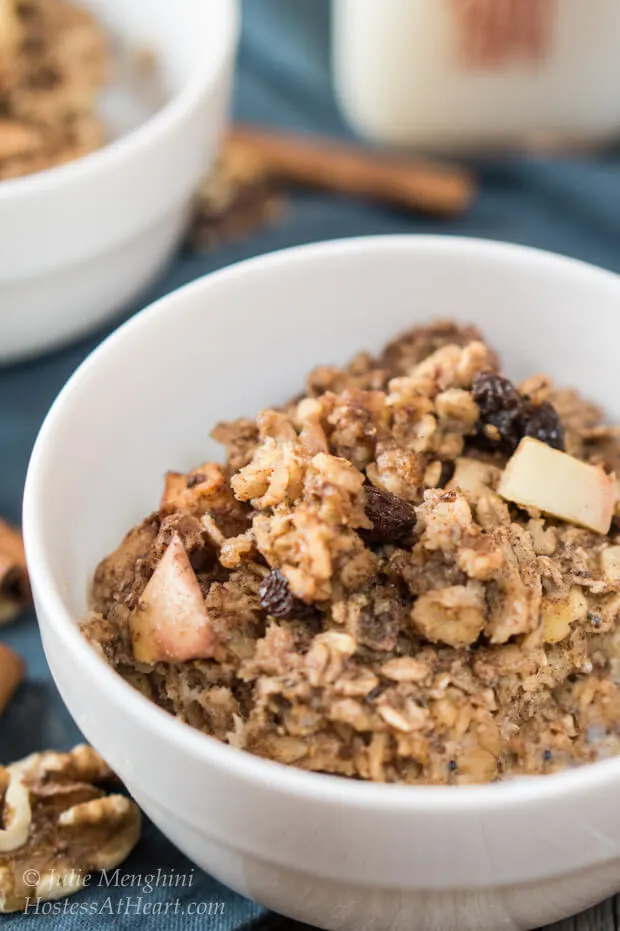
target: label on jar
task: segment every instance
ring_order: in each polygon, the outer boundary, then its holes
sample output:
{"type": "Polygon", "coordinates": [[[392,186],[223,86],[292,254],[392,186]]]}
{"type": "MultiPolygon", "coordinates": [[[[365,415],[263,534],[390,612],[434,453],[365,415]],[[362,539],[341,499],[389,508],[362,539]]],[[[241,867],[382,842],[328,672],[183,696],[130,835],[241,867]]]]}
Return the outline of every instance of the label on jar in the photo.
{"type": "Polygon", "coordinates": [[[450,0],[457,32],[459,55],[464,64],[472,68],[499,69],[515,62],[538,63],[546,58],[550,48],[557,9],[557,0],[450,0]]]}

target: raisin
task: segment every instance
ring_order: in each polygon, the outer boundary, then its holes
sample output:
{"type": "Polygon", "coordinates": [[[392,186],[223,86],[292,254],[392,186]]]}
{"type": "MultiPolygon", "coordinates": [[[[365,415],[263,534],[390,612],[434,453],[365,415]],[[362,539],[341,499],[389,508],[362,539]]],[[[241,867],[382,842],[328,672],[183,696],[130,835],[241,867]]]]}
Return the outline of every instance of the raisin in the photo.
{"type": "Polygon", "coordinates": [[[398,542],[402,542],[410,536],[416,524],[416,515],[413,506],[403,499],[391,493],[377,488],[368,484],[365,489],[366,495],[365,513],[373,525],[372,529],[360,531],[362,538],[369,544],[380,544],[398,542]]]}
{"type": "Polygon", "coordinates": [[[524,428],[523,432],[525,436],[532,437],[556,449],[564,451],[565,447],[563,426],[555,409],[548,401],[536,406],[527,406],[524,418],[524,428]]]}
{"type": "Polygon", "coordinates": [[[497,446],[511,454],[524,436],[533,437],[558,450],[564,450],[564,431],[556,410],[550,403],[544,402],[539,405],[533,405],[521,396],[509,380],[493,372],[483,372],[475,378],[471,391],[480,411],[480,419],[478,433],[478,441],[485,445],[497,446]],[[498,433],[497,439],[490,432],[483,429],[492,426],[498,433]]]}
{"type": "Polygon", "coordinates": [[[511,453],[518,444],[522,436],[522,417],[524,404],[523,400],[511,382],[504,377],[494,372],[487,371],[477,375],[473,382],[472,391],[473,397],[479,408],[480,412],[479,439],[493,443],[492,439],[482,430],[486,426],[494,427],[500,436],[496,443],[511,453]]]}
{"type": "Polygon", "coordinates": [[[269,614],[280,619],[313,620],[316,616],[316,609],[295,597],[290,589],[287,581],[279,570],[272,570],[262,582],[259,590],[261,607],[269,614]]]}

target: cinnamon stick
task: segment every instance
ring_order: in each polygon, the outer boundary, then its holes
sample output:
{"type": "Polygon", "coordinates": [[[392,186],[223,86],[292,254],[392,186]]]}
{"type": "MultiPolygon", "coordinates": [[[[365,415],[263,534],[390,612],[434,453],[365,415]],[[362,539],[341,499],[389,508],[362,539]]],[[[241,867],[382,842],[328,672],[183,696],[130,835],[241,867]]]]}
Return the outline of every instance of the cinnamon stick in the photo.
{"type": "Polygon", "coordinates": [[[25,665],[20,656],[4,644],[0,644],[0,716],[1,716],[21,681],[24,677],[25,669],[25,665]]]}
{"type": "Polygon", "coordinates": [[[17,529],[0,519],[0,625],[8,623],[31,601],[31,592],[26,563],[25,552],[21,533],[17,529]]]}
{"type": "Polygon", "coordinates": [[[213,248],[224,242],[241,239],[278,218],[282,211],[282,199],[267,176],[265,166],[249,146],[229,140],[224,146],[216,164],[197,192],[189,237],[191,244],[197,248],[213,248]]]}
{"type": "Polygon", "coordinates": [[[228,146],[255,163],[260,163],[267,179],[282,184],[296,184],[390,203],[409,210],[451,216],[460,214],[471,204],[475,193],[475,181],[470,173],[458,167],[392,155],[338,142],[269,131],[239,124],[229,133],[228,146]]]}

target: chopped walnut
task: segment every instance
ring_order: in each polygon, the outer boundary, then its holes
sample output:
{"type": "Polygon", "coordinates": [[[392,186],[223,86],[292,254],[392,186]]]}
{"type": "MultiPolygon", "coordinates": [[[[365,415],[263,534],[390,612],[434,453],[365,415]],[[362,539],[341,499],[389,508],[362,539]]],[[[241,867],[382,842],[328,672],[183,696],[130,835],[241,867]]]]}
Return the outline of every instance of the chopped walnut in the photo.
{"type": "Polygon", "coordinates": [[[4,815],[0,832],[0,912],[20,911],[25,908],[29,899],[56,899],[79,891],[90,871],[114,869],[125,860],[139,839],[141,826],[140,811],[133,801],[121,794],[106,794],[106,789],[116,785],[116,777],[94,750],[83,744],[68,753],[47,752],[35,754],[7,767],[0,767],[0,809],[4,815]]]}
{"type": "Polygon", "coordinates": [[[309,464],[309,456],[299,441],[293,425],[283,414],[273,411],[264,411],[258,418],[259,434],[262,443],[257,448],[251,461],[231,479],[231,486],[237,498],[243,501],[251,500],[253,507],[257,510],[264,510],[287,501],[298,500],[301,496],[305,471],[309,464]]]}
{"type": "Polygon", "coordinates": [[[455,586],[425,594],[418,598],[412,609],[412,617],[417,629],[432,643],[444,643],[454,647],[464,647],[472,644],[477,640],[485,625],[485,609],[482,590],[475,582],[465,586],[455,586]]]}
{"type": "Polygon", "coordinates": [[[299,403],[296,414],[299,430],[299,439],[305,450],[312,456],[321,453],[329,453],[329,446],[322,422],[323,414],[323,406],[316,398],[305,398],[299,403]]]}

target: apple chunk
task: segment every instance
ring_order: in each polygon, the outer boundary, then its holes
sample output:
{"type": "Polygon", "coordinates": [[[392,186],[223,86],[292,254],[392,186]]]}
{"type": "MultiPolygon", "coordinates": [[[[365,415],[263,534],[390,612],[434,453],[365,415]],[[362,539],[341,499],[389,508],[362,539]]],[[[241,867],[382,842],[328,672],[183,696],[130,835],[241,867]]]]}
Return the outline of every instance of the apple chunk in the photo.
{"type": "Polygon", "coordinates": [[[609,531],[616,499],[615,477],[606,473],[601,466],[593,466],[532,438],[525,437],[505,467],[497,492],[505,499],[525,507],[532,507],[565,521],[605,534],[609,531]]]}
{"type": "Polygon", "coordinates": [[[130,628],[134,657],[140,662],[151,664],[162,661],[174,663],[199,658],[207,658],[213,655],[214,640],[201,590],[180,537],[175,534],[158,564],[141,597],[139,604],[130,617],[130,628]]]}

